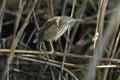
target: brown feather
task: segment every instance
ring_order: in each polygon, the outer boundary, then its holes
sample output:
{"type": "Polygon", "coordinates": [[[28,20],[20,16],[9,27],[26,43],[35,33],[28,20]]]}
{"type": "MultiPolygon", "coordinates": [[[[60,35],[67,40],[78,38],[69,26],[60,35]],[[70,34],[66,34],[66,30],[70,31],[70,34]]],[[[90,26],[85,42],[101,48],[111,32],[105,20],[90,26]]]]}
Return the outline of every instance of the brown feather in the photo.
{"type": "Polygon", "coordinates": [[[38,39],[38,41],[44,41],[42,40],[49,41],[55,40],[55,41],[64,34],[67,30],[68,29],[70,28],[70,23],[73,21],[78,21],[80,20],[76,20],[70,17],[64,16],[56,16],[58,17],[54,17],[49,19],[48,20],[44,25],[43,23],[43,27],[42,25],[39,30],[36,35],[36,36],[38,39]]]}
{"type": "Polygon", "coordinates": [[[57,33],[57,26],[55,18],[51,19],[49,19],[46,23],[42,25],[37,33],[38,35],[38,39],[39,37],[38,41],[46,40],[47,41],[52,40],[50,38],[54,36],[55,35],[52,35],[57,33]]]}

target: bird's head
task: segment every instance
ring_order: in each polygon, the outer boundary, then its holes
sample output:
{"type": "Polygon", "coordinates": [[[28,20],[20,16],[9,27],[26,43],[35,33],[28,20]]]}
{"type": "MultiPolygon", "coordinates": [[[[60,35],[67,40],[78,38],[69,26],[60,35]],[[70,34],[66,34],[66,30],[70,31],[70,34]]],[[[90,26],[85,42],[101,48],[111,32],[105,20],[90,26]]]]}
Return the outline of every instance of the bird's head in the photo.
{"type": "Polygon", "coordinates": [[[75,19],[71,17],[65,16],[62,16],[58,17],[54,17],[54,18],[56,21],[57,25],[61,24],[62,23],[70,23],[78,21],[80,21],[80,22],[84,20],[80,19],[75,19]]]}

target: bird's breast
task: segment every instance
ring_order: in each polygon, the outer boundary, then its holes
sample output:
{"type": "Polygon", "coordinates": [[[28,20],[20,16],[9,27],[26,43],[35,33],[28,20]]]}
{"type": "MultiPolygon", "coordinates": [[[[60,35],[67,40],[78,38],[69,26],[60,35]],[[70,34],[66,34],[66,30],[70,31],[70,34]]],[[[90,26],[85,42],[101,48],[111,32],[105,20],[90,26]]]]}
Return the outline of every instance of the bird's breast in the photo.
{"type": "Polygon", "coordinates": [[[54,38],[55,41],[59,38],[66,32],[69,27],[70,29],[70,25],[67,23],[62,25],[58,28],[58,31],[55,37],[54,38]]]}

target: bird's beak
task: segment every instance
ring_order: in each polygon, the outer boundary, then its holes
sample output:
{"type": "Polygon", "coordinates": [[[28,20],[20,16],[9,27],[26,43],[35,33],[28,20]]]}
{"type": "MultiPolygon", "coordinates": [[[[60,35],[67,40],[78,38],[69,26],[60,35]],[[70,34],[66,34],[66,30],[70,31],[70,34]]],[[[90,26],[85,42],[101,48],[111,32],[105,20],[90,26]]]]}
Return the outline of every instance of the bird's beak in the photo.
{"type": "Polygon", "coordinates": [[[84,21],[81,19],[73,19],[69,21],[69,23],[79,21],[80,22],[84,21]]]}

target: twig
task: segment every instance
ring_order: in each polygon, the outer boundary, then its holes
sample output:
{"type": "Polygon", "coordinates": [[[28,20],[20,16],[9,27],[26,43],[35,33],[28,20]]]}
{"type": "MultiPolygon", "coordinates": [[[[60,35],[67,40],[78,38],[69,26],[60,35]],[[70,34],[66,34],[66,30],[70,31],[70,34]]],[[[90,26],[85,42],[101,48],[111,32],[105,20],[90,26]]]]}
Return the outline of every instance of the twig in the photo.
{"type": "Polygon", "coordinates": [[[66,14],[65,13],[67,2],[69,0],[64,0],[64,2],[62,12],[62,16],[66,14]]]}
{"type": "MultiPolygon", "coordinates": [[[[120,19],[120,11],[119,9],[117,16],[116,17],[116,21],[113,25],[115,29],[114,29],[113,33],[115,34],[112,35],[112,39],[109,49],[108,53],[108,57],[109,59],[110,55],[112,55],[111,58],[113,58],[115,54],[116,48],[119,41],[120,32],[117,37],[118,40],[115,41],[115,39],[116,36],[119,29],[120,19]],[[114,42],[115,42],[115,46],[114,47],[114,42]],[[114,49],[111,48],[115,47],[114,48],[114,49]],[[113,51],[112,52],[112,50],[113,50],[113,51]]],[[[104,75],[103,80],[106,80],[109,69],[110,68],[106,68],[104,72],[104,75]]],[[[107,63],[110,65],[111,63],[112,62],[107,63]]],[[[120,7],[119,5],[118,7],[120,7]]]]}
{"type": "Polygon", "coordinates": [[[101,66],[97,66],[97,68],[120,68],[120,65],[99,65],[101,66]]]}
{"type": "MultiPolygon", "coordinates": [[[[119,10],[119,8],[113,8],[113,9],[106,11],[105,15],[107,15],[111,13],[119,10]]],[[[84,21],[87,21],[93,19],[97,17],[97,15],[92,15],[92,16],[85,18],[84,21]]]]}
{"type": "Polygon", "coordinates": [[[108,0],[100,0],[99,9],[98,8],[97,22],[96,31],[94,41],[94,50],[93,57],[90,61],[90,62],[89,66],[87,70],[88,70],[87,73],[86,77],[85,75],[85,80],[94,80],[95,75],[96,71],[96,67],[100,62],[100,58],[102,57],[103,51],[103,39],[102,41],[103,37],[103,32],[104,20],[106,9],[106,5],[107,7],[108,0]]]}
{"type": "Polygon", "coordinates": [[[3,12],[5,7],[6,1],[7,0],[3,0],[2,6],[0,10],[0,16],[3,12]]]}
{"type": "Polygon", "coordinates": [[[3,21],[2,23],[4,14],[5,8],[6,0],[3,0],[3,1],[0,11],[0,39],[1,37],[1,33],[2,27],[3,21]]]}
{"type": "Polygon", "coordinates": [[[40,27],[37,20],[35,10],[33,10],[33,16],[35,23],[35,24],[38,31],[40,27]]]}
{"type": "MultiPolygon", "coordinates": [[[[49,15],[48,13],[49,17],[50,18],[54,17],[54,13],[53,4],[53,0],[47,0],[48,10],[49,15]]],[[[53,46],[53,43],[52,42],[48,42],[51,43],[49,44],[53,46]]]]}
{"type": "Polygon", "coordinates": [[[15,20],[10,20],[12,21],[7,21],[3,23],[3,27],[5,25],[7,25],[11,24],[15,22],[15,20]]]}
{"type": "MultiPolygon", "coordinates": [[[[56,52],[56,55],[59,56],[63,57],[64,56],[72,58],[85,59],[90,59],[94,56],[84,55],[76,55],[71,53],[67,54],[62,53],[58,52],[56,52]]],[[[25,50],[15,50],[15,53],[18,54],[28,54],[26,55],[30,54],[34,55],[38,54],[45,55],[47,52],[48,55],[52,55],[50,51],[48,51],[45,53],[39,51],[25,50]]],[[[118,59],[104,58],[100,58],[100,60],[105,61],[110,61],[120,63],[120,60],[118,59]]],[[[0,49],[0,53],[7,54],[10,52],[10,49],[0,49]]]]}
{"type": "Polygon", "coordinates": [[[76,0],[73,0],[73,4],[71,13],[71,17],[73,17],[73,16],[75,9],[76,0]]]}
{"type": "MultiPolygon", "coordinates": [[[[73,17],[74,12],[75,8],[76,0],[73,0],[72,10],[71,13],[71,17],[73,17]]],[[[69,41],[66,39],[65,51],[64,52],[65,54],[68,53],[68,47],[69,41]]],[[[63,58],[61,71],[63,72],[64,63],[66,59],[65,56],[63,58]]],[[[68,31],[68,35],[67,35],[69,39],[70,31],[71,29],[69,27],[68,31]]],[[[70,26],[70,25],[69,24],[69,26],[70,26]]]]}
{"type": "MultiPolygon", "coordinates": [[[[85,69],[89,66],[87,65],[81,65],[70,63],[66,63],[65,61],[64,66],[68,68],[74,68],[85,69]]],[[[107,69],[107,67],[110,68],[120,68],[120,65],[112,65],[112,63],[110,67],[110,65],[99,65],[95,68],[105,68],[106,67],[107,69]],[[103,67],[103,66],[104,66],[104,67],[103,67]]],[[[47,58],[41,57],[39,58],[42,60],[47,61],[52,63],[61,65],[62,64],[64,63],[58,61],[49,59],[49,61],[48,60],[47,58]]],[[[34,58],[35,60],[36,56],[32,55],[20,55],[24,57],[34,58]]]]}
{"type": "MultiPolygon", "coordinates": [[[[1,38],[2,25],[3,25],[4,9],[0,15],[0,38],[1,38]]],[[[5,8],[4,8],[5,9],[5,8]]]]}
{"type": "Polygon", "coordinates": [[[52,80],[55,80],[55,76],[53,72],[53,70],[50,65],[50,71],[52,76],[52,80]]]}
{"type": "MultiPolygon", "coordinates": [[[[66,7],[67,5],[67,1],[69,0],[64,0],[62,11],[62,14],[60,15],[64,16],[65,14],[66,7]]],[[[60,39],[59,37],[58,42],[60,46],[61,51],[63,51],[61,40],[61,37],[60,39]]],[[[63,59],[63,61],[64,61],[64,60],[63,59]]],[[[63,65],[62,64],[62,66],[63,66],[63,65]]],[[[62,70],[62,69],[61,68],[61,70],[62,70]]]]}
{"type": "Polygon", "coordinates": [[[54,13],[53,4],[53,0],[47,0],[48,8],[49,17],[51,18],[54,17],[54,13]]]}
{"type": "Polygon", "coordinates": [[[35,32],[35,27],[34,29],[30,35],[25,46],[25,49],[27,49],[31,39],[32,39],[33,36],[35,32]]]}
{"type": "MultiPolygon", "coordinates": [[[[67,57],[63,56],[62,67],[61,68],[61,72],[63,72],[64,65],[66,58],[67,57]]],[[[64,54],[68,53],[67,52],[68,44],[67,40],[66,42],[64,54]]]]}
{"type": "Polygon", "coordinates": [[[37,0],[34,0],[33,4],[30,10],[29,11],[29,12],[25,20],[25,21],[22,26],[15,39],[12,45],[9,57],[8,56],[7,61],[5,67],[5,68],[2,74],[1,80],[5,80],[6,74],[7,70],[8,72],[9,66],[11,63],[14,57],[14,51],[18,43],[18,42],[22,35],[24,31],[24,30],[28,24],[29,23],[29,19],[35,6],[37,2],[37,0]]]}
{"type": "MultiPolygon", "coordinates": [[[[22,49],[24,42],[23,41],[26,35],[26,33],[23,33],[23,34],[21,38],[18,43],[20,43],[19,49],[22,49]],[[21,42],[21,43],[20,43],[21,42]]],[[[26,47],[26,46],[25,46],[26,47]]]]}
{"type": "Polygon", "coordinates": [[[14,41],[18,27],[20,20],[21,16],[24,6],[26,3],[21,0],[19,0],[19,8],[16,18],[14,26],[14,28],[13,41],[14,41]]]}
{"type": "Polygon", "coordinates": [[[97,7],[96,6],[95,1],[91,0],[89,0],[89,4],[90,3],[92,7],[95,12],[97,11],[97,7]]]}
{"type": "MultiPolygon", "coordinates": [[[[16,58],[29,61],[33,61],[38,63],[47,64],[51,66],[55,66],[56,67],[61,68],[61,66],[56,64],[44,61],[33,59],[24,57],[16,56],[15,55],[16,58]]],[[[66,72],[72,77],[76,80],[79,80],[75,75],[66,68],[64,68],[62,69],[66,72]]]]}
{"type": "MultiPolygon", "coordinates": [[[[74,38],[75,38],[75,35],[79,27],[79,22],[74,29],[70,39],[70,45],[68,47],[68,52],[69,52],[72,46],[74,38]]],[[[81,6],[81,11],[79,16],[80,20],[83,16],[83,14],[85,10],[88,0],[83,0],[83,2],[81,6]]]]}

